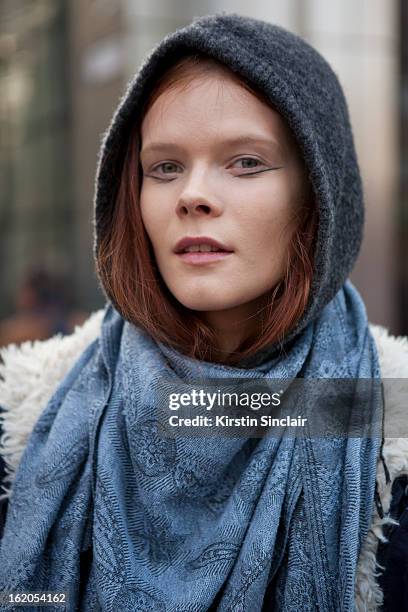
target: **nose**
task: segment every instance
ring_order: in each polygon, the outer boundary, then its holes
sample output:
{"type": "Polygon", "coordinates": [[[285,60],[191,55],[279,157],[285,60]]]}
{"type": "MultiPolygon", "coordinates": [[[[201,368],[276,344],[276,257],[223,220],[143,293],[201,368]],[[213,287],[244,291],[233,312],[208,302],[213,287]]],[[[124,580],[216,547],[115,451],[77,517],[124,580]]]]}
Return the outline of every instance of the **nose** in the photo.
{"type": "Polygon", "coordinates": [[[192,173],[189,179],[185,184],[183,189],[177,201],[176,212],[179,217],[194,216],[194,217],[207,216],[219,216],[222,212],[222,208],[221,204],[217,199],[214,194],[210,195],[208,187],[209,181],[209,176],[205,177],[203,172],[200,177],[196,174],[192,173]]]}

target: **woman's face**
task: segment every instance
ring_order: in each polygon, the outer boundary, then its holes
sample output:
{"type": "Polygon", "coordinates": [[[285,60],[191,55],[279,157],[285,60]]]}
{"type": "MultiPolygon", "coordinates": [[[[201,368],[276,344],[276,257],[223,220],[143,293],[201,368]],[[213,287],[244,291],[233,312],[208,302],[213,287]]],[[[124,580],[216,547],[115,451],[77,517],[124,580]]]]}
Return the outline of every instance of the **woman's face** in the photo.
{"type": "Polygon", "coordinates": [[[286,124],[279,114],[229,77],[215,72],[212,76],[197,77],[191,86],[183,86],[162,94],[145,115],[141,128],[141,161],[143,172],[140,200],[142,218],[153,247],[158,267],[167,286],[176,299],[189,309],[202,312],[229,311],[246,305],[255,310],[259,299],[278,283],[284,273],[289,242],[296,226],[294,217],[300,208],[306,182],[302,161],[295,142],[286,124]],[[178,252],[177,244],[184,238],[197,238],[203,246],[193,248],[208,249],[207,238],[214,239],[229,252],[178,252]]]}

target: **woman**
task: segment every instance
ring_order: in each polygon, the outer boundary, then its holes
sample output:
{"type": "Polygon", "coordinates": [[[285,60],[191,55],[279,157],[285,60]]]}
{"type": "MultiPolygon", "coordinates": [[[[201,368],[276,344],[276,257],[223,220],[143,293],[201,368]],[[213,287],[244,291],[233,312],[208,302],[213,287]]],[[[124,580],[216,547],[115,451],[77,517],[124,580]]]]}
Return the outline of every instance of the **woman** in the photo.
{"type": "MultiPolygon", "coordinates": [[[[210,437],[168,436],[160,429],[163,391],[209,379],[283,380],[289,389],[296,379],[369,379],[379,382],[399,359],[398,378],[408,371],[408,348],[369,324],[361,297],[348,279],[362,241],[363,211],[361,182],[345,100],[337,78],[323,58],[301,39],[276,26],[242,16],[223,14],[201,18],[165,38],[150,54],[122,100],[103,143],[98,170],[95,206],[95,257],[99,277],[108,299],[107,307],[70,338],[40,343],[35,349],[56,371],[47,374],[48,400],[19,434],[24,439],[33,429],[24,450],[12,428],[32,394],[15,399],[11,378],[19,353],[5,353],[4,383],[0,403],[6,409],[4,455],[14,476],[1,549],[0,583],[3,591],[66,591],[69,610],[322,610],[379,609],[387,587],[376,582],[376,550],[382,524],[393,521],[387,515],[391,486],[407,472],[408,452],[403,443],[395,467],[378,435],[346,438],[220,436],[210,437]],[[50,394],[51,380],[60,384],[50,394]]],[[[372,406],[383,414],[381,395],[374,392],[372,406]]],[[[349,400],[352,417],[361,414],[362,404],[349,400]]],[[[45,382],[32,393],[44,394],[45,382]]],[[[387,419],[393,404],[386,399],[387,419]]]]}

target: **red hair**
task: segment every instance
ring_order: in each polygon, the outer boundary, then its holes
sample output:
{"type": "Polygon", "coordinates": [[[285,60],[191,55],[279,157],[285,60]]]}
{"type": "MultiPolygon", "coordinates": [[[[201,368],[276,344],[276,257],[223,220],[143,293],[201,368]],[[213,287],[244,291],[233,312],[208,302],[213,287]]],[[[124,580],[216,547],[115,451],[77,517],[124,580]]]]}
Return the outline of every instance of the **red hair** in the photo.
{"type": "MultiPolygon", "coordinates": [[[[185,56],[165,72],[156,83],[142,110],[139,122],[134,125],[128,141],[111,225],[101,238],[96,258],[97,272],[108,296],[123,318],[142,328],[157,340],[172,346],[188,356],[209,361],[216,361],[217,346],[214,331],[200,319],[196,312],[185,307],[173,296],[162,279],[156,264],[151,244],[143,224],[139,203],[141,167],[139,159],[140,127],[143,117],[163,92],[183,84],[187,86],[197,77],[217,71],[226,74],[265,103],[272,106],[263,93],[218,61],[199,54],[185,56]]],[[[269,345],[282,340],[301,318],[308,300],[312,281],[314,242],[317,230],[318,213],[309,189],[309,197],[303,205],[288,249],[286,269],[282,279],[264,298],[264,304],[256,315],[259,321],[259,328],[255,336],[246,338],[235,351],[222,359],[223,363],[233,365],[269,345]]]]}

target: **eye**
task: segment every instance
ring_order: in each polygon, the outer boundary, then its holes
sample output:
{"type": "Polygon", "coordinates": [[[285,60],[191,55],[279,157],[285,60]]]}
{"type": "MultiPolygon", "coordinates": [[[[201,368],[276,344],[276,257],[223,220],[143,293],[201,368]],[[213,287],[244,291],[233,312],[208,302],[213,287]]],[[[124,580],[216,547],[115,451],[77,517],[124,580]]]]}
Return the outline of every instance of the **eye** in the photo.
{"type": "Polygon", "coordinates": [[[166,161],[159,164],[152,168],[151,172],[163,175],[161,176],[155,176],[148,174],[145,176],[151,176],[152,178],[156,178],[160,179],[165,175],[171,175],[179,172],[178,171],[177,168],[180,168],[180,166],[174,162],[166,161]]]}
{"type": "MultiPolygon", "coordinates": [[[[257,171],[262,168],[265,168],[266,164],[260,160],[256,158],[250,157],[241,157],[233,162],[232,168],[237,168],[246,169],[250,170],[253,169],[257,171]],[[242,164],[241,166],[237,166],[236,164],[242,164]]],[[[255,172],[244,172],[234,176],[242,176],[251,174],[255,174],[255,172]]]]}
{"type": "Polygon", "coordinates": [[[259,159],[248,157],[243,157],[236,161],[239,162],[250,162],[248,166],[248,164],[244,164],[244,167],[249,168],[257,167],[258,164],[261,163],[259,159]]]}

